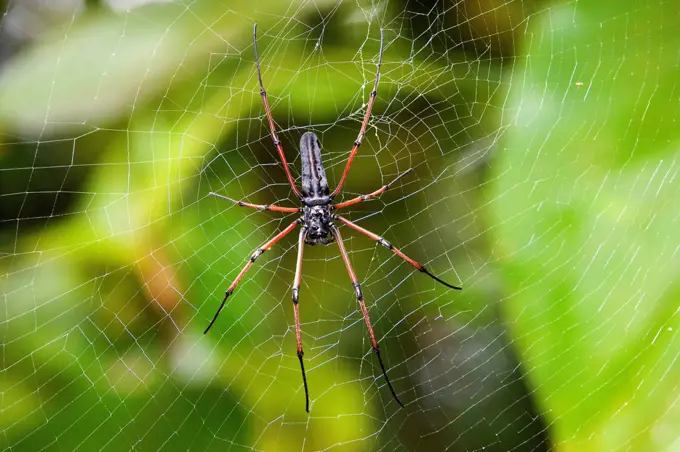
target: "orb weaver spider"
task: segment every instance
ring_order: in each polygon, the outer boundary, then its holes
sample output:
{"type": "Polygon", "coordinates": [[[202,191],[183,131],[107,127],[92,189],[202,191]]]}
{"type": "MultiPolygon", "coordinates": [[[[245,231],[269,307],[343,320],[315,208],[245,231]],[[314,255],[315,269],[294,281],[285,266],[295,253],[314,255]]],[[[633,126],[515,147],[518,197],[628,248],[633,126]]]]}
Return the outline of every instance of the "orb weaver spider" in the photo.
{"type": "Polygon", "coordinates": [[[365,235],[390,250],[418,270],[451,289],[461,290],[461,288],[445,282],[431,273],[421,264],[407,256],[382,237],[365,229],[345,218],[334,213],[335,211],[381,195],[402,178],[411,172],[410,168],[391,182],[372,192],[340,203],[333,203],[334,198],[339,194],[358,150],[362,143],[377,93],[383,52],[384,35],[381,29],[380,48],[374,85],[366,110],[359,134],[354,143],[340,180],[334,191],[330,192],[321,156],[321,147],[317,137],[312,131],[302,134],[300,146],[302,169],[302,189],[298,189],[290,172],[281,142],[278,138],[262,79],[257,44],[257,23],[253,28],[253,42],[260,93],[269,125],[271,138],[280,158],[291,189],[300,200],[301,208],[272,205],[258,205],[236,200],[210,191],[210,195],[227,200],[243,207],[287,213],[302,213],[302,215],[274,237],[257,249],[229,287],[218,309],[204,333],[208,332],[215,322],[229,297],[245,274],[257,259],[261,255],[289,233],[298,225],[302,225],[299,235],[298,252],[292,294],[294,309],[297,351],[301,369],[306,401],[306,411],[309,412],[309,393],[304,365],[298,300],[303,256],[304,244],[314,245],[318,243],[327,245],[336,241],[350,278],[370,337],[371,343],[386,382],[396,402],[403,407],[389,379],[380,354],[380,350],[363,297],[360,283],[352,267],[339,230],[334,222],[337,221],[360,233],[365,235]]]}

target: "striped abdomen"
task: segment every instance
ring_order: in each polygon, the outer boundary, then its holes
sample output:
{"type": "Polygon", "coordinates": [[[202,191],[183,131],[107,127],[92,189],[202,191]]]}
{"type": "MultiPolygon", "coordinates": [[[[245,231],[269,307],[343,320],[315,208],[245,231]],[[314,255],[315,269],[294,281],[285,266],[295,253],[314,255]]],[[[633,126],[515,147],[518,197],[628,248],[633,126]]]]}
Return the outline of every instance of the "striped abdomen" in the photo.
{"type": "Polygon", "coordinates": [[[302,164],[302,193],[304,197],[325,197],[329,195],[329,187],[322,161],[320,144],[316,135],[312,132],[307,132],[301,137],[300,148],[302,164]]]}

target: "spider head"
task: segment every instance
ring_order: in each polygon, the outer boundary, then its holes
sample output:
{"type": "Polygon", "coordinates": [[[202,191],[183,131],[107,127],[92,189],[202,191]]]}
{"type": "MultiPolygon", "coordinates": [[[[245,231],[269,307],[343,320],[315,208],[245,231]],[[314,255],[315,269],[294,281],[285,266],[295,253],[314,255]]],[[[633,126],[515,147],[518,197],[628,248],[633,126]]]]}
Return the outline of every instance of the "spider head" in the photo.
{"type": "Polygon", "coordinates": [[[307,228],[307,243],[313,245],[320,242],[324,244],[330,243],[333,240],[327,238],[331,232],[331,216],[329,207],[326,205],[318,205],[304,208],[304,223],[307,228]]]}

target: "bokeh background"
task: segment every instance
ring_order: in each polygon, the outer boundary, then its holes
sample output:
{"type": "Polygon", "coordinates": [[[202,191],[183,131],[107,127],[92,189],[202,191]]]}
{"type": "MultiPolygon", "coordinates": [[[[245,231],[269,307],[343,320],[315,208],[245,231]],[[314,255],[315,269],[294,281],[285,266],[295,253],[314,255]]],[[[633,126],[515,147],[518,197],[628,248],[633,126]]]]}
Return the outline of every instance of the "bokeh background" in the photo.
{"type": "Polygon", "coordinates": [[[0,441],[3,450],[352,450],[494,450],[680,450],[680,314],[680,163],[680,9],[673,0],[586,1],[504,0],[412,1],[160,1],[4,0],[0,2],[0,441]],[[202,335],[226,288],[254,250],[293,220],[287,215],[243,209],[207,195],[211,191],[256,203],[295,204],[266,128],[252,53],[252,25],[257,22],[263,76],[293,175],[299,176],[298,140],[305,129],[320,136],[330,182],[337,181],[360,124],[373,81],[381,28],[386,33],[382,75],[373,117],[347,183],[345,197],[370,192],[410,167],[415,172],[379,199],[356,206],[348,217],[385,237],[446,280],[464,287],[462,292],[447,291],[372,242],[349,231],[342,232],[364,291],[392,382],[406,406],[400,410],[385,385],[336,246],[306,248],[300,302],[311,411],[307,415],[295,347],[291,288],[297,239],[293,233],[260,258],[236,290],[211,333],[202,335]]]}

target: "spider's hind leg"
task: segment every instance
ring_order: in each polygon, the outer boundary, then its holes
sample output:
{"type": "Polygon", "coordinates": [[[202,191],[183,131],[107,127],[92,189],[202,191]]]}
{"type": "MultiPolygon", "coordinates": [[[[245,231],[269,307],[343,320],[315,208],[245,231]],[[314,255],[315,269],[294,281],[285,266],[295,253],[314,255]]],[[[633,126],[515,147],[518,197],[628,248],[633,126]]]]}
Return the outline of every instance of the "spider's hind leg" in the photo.
{"type": "Polygon", "coordinates": [[[412,171],[410,167],[409,169],[397,176],[394,180],[371,193],[362,195],[341,203],[336,204],[332,206],[332,209],[339,209],[363,202],[373,198],[379,196],[389,189],[397,182],[412,171]]]}
{"type": "Polygon", "coordinates": [[[218,194],[214,192],[210,192],[209,195],[225,200],[229,201],[242,207],[247,207],[262,211],[273,211],[289,213],[299,213],[302,209],[298,208],[288,207],[284,207],[273,204],[266,205],[262,205],[254,204],[238,200],[233,199],[223,195],[218,194]]]}

